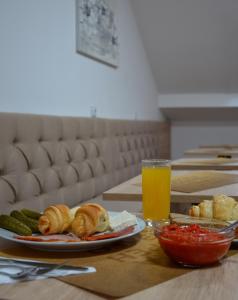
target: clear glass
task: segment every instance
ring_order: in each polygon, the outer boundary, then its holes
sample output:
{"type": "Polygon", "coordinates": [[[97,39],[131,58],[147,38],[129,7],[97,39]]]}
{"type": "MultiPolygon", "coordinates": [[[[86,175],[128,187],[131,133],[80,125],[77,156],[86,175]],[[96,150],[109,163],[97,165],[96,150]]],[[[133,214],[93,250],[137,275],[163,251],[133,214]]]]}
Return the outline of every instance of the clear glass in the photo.
{"type": "Polygon", "coordinates": [[[235,231],[231,229],[225,231],[221,230],[226,227],[229,223],[213,219],[205,219],[190,217],[186,218],[177,218],[175,224],[182,227],[197,224],[202,228],[208,231],[203,233],[189,232],[185,233],[183,232],[179,233],[169,232],[164,230],[164,227],[166,227],[170,224],[171,220],[164,220],[153,223],[155,236],[159,239],[160,246],[167,255],[169,257],[174,261],[186,267],[202,267],[214,264],[221,261],[228,251],[232,241],[235,236],[235,231]]]}
{"type": "Polygon", "coordinates": [[[154,221],[165,219],[169,218],[170,208],[170,201],[171,179],[171,164],[170,160],[154,159],[149,160],[142,160],[142,198],[143,216],[149,226],[154,221]]]}

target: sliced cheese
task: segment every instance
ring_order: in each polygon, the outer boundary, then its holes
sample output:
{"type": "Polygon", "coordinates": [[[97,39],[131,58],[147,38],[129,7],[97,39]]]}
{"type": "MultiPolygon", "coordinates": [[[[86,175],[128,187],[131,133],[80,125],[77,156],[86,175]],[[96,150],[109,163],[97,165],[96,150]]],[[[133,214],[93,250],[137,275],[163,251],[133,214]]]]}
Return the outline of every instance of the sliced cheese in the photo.
{"type": "Polygon", "coordinates": [[[76,211],[81,207],[79,206],[77,206],[70,209],[70,218],[72,222],[75,216],[76,211]]]}
{"type": "Polygon", "coordinates": [[[109,218],[109,222],[110,226],[113,231],[118,231],[130,226],[135,225],[137,224],[137,220],[135,215],[131,214],[126,211],[124,211],[114,216],[110,216],[109,218]]]}

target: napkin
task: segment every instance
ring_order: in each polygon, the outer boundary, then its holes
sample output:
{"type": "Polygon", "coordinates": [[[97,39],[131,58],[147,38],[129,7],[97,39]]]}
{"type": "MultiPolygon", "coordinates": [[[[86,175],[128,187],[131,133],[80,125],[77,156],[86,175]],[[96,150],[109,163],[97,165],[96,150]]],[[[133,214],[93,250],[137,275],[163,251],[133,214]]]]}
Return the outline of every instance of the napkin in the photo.
{"type": "Polygon", "coordinates": [[[78,275],[96,272],[96,269],[93,267],[88,267],[84,270],[80,270],[79,268],[65,265],[58,269],[55,269],[46,273],[43,275],[32,276],[28,275],[28,276],[22,278],[14,279],[6,275],[1,274],[1,272],[6,272],[10,274],[14,274],[17,273],[22,270],[22,266],[24,268],[30,268],[35,266],[33,261],[29,261],[25,263],[24,262],[12,261],[12,262],[8,260],[4,261],[4,259],[0,259],[0,284],[7,284],[20,282],[24,281],[37,280],[45,279],[51,277],[57,277],[73,275],[78,275]]]}

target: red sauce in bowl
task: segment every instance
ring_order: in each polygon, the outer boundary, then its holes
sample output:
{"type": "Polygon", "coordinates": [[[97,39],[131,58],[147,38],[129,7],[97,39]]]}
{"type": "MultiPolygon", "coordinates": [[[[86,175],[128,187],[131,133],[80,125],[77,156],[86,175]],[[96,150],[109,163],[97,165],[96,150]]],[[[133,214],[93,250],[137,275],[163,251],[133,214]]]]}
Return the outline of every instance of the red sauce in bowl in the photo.
{"type": "Polygon", "coordinates": [[[172,225],[163,226],[159,233],[155,230],[155,234],[158,238],[161,246],[165,253],[171,258],[175,261],[181,264],[189,266],[200,266],[209,265],[214,263],[218,261],[225,256],[228,251],[234,234],[230,232],[230,234],[214,231],[214,229],[204,228],[196,224],[190,225],[186,225],[180,226],[176,224],[170,224],[172,225]]]}

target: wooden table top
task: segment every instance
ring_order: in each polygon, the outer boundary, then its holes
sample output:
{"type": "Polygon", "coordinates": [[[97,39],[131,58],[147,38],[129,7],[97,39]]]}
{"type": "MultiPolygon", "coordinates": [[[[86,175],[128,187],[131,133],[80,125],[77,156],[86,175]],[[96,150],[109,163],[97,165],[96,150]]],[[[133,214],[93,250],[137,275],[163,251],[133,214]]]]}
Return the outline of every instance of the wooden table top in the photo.
{"type": "Polygon", "coordinates": [[[238,157],[238,149],[216,148],[196,148],[194,149],[189,149],[184,152],[184,156],[187,157],[210,157],[225,156],[234,157],[238,157]]]}
{"type": "MultiPolygon", "coordinates": [[[[199,203],[205,199],[212,199],[213,195],[220,194],[225,194],[233,197],[238,200],[238,184],[231,184],[223,186],[209,189],[197,192],[189,193],[176,192],[172,191],[171,194],[171,203],[199,203]]],[[[139,175],[119,185],[114,187],[103,193],[103,200],[119,200],[142,201],[141,175],[139,175]]],[[[175,170],[171,173],[174,175],[184,174],[188,172],[195,172],[193,171],[179,171],[175,170]]],[[[238,171],[226,171],[225,173],[238,174],[238,171]]],[[[222,170],[218,172],[223,172],[222,170]]]]}
{"type": "MultiPolygon", "coordinates": [[[[137,300],[152,299],[169,300],[167,299],[179,300],[183,299],[190,300],[196,299],[197,300],[211,299],[222,300],[226,299],[233,300],[237,300],[238,288],[237,282],[238,272],[238,254],[228,257],[219,265],[209,268],[204,268],[195,270],[186,274],[167,281],[127,297],[120,298],[126,300],[137,300]]],[[[33,296],[35,300],[56,300],[54,299],[63,300],[67,299],[82,300],[93,300],[108,299],[108,298],[94,294],[82,289],[65,283],[53,278],[48,278],[50,279],[25,282],[13,284],[0,285],[0,299],[19,300],[24,300],[33,296]]]]}
{"type": "MultiPolygon", "coordinates": [[[[121,299],[130,300],[158,299],[163,300],[171,299],[175,300],[188,299],[186,300],[194,299],[198,300],[211,299],[222,300],[226,299],[233,300],[237,299],[238,288],[237,284],[238,270],[237,266],[238,262],[238,254],[226,259],[221,265],[211,268],[203,269],[199,269],[165,282],[158,285],[135,294],[121,299]]],[[[90,293],[85,290],[72,286],[55,279],[48,279],[46,280],[41,280],[0,286],[0,295],[1,299],[24,300],[33,295],[35,300],[53,300],[57,299],[59,300],[70,299],[91,300],[108,299],[103,297],[90,293]]]]}
{"type": "Polygon", "coordinates": [[[185,158],[179,159],[172,161],[172,169],[175,170],[238,170],[238,158],[234,159],[213,158],[200,158],[194,157],[196,158],[185,158]]]}
{"type": "MultiPolygon", "coordinates": [[[[147,298],[152,299],[158,299],[158,294],[160,300],[165,300],[169,299],[178,300],[182,299],[191,300],[195,299],[198,300],[211,299],[222,300],[226,299],[233,300],[237,299],[238,289],[236,277],[238,277],[238,253],[226,259],[219,265],[209,268],[198,269],[145,290],[122,299],[127,300],[143,300],[147,298]]],[[[24,300],[28,298],[33,295],[35,300],[61,300],[68,299],[93,300],[108,299],[100,295],[97,295],[77,287],[68,284],[53,278],[45,280],[41,280],[18,283],[14,284],[0,285],[0,299],[19,300],[24,300]]],[[[122,184],[104,193],[104,198],[112,200],[124,199],[137,200],[141,200],[141,188],[138,184],[141,180],[141,176],[137,176],[122,184]]],[[[237,185],[233,185],[206,191],[200,193],[199,198],[201,201],[201,194],[214,194],[220,192],[231,195],[237,190],[236,195],[238,199],[238,192],[237,185]]],[[[183,193],[173,193],[172,197],[172,201],[179,202],[177,197],[184,197],[183,193]]],[[[177,174],[184,171],[173,171],[177,174]]],[[[12,244],[9,241],[7,247],[12,244]]],[[[2,249],[4,245],[0,245],[2,249]]],[[[233,173],[238,173],[234,171],[233,173]]]]}
{"type": "Polygon", "coordinates": [[[238,144],[222,144],[218,145],[218,144],[216,145],[212,144],[214,145],[210,144],[212,145],[207,144],[205,145],[204,143],[203,145],[199,145],[199,148],[218,148],[233,149],[238,148],[238,144]]]}

